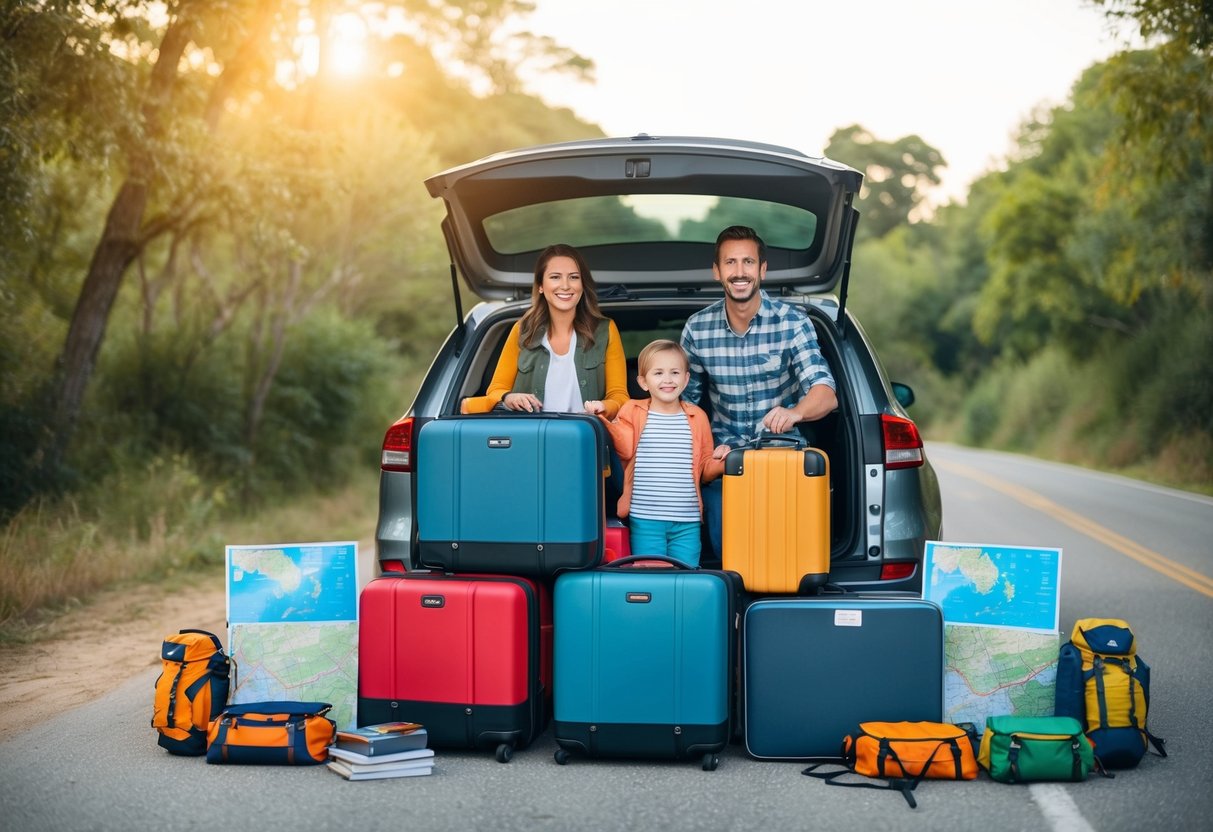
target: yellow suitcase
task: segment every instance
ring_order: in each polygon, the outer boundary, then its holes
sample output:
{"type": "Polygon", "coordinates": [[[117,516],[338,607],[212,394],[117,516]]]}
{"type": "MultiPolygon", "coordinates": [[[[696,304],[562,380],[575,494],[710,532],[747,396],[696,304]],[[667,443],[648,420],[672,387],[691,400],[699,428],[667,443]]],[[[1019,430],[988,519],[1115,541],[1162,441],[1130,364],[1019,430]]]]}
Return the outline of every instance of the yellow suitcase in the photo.
{"type": "Polygon", "coordinates": [[[739,573],[749,592],[783,594],[809,593],[827,582],[830,563],[830,500],[828,456],[820,450],[806,447],[763,447],[731,451],[726,458],[723,485],[722,549],[723,569],[739,573]]]}

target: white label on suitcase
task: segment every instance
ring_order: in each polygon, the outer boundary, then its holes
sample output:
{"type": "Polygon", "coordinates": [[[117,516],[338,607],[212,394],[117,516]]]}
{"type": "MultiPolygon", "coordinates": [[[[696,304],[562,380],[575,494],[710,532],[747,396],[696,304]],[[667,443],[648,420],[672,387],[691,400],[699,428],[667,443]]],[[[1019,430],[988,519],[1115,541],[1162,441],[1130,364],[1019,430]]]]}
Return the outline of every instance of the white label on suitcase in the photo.
{"type": "Polygon", "coordinates": [[[862,610],[840,609],[834,612],[834,626],[858,627],[862,627],[862,618],[863,614],[862,610]]]}

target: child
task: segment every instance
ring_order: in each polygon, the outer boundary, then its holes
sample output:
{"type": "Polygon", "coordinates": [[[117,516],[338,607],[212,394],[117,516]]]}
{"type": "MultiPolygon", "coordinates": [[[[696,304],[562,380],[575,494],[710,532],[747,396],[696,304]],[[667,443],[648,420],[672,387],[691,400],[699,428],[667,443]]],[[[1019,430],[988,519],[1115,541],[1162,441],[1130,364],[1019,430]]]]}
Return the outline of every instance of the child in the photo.
{"type": "Polygon", "coordinates": [[[681,401],[680,396],[688,381],[688,360],[679,343],[669,340],[657,340],[647,345],[638,356],[638,381],[651,398],[630,400],[621,407],[614,422],[605,421],[616,451],[625,466],[623,493],[618,502],[618,515],[629,519],[632,554],[669,556],[694,566],[699,564],[702,502],[699,486],[723,475],[723,460],[712,460],[714,445],[707,414],[701,408],[681,401]]]}

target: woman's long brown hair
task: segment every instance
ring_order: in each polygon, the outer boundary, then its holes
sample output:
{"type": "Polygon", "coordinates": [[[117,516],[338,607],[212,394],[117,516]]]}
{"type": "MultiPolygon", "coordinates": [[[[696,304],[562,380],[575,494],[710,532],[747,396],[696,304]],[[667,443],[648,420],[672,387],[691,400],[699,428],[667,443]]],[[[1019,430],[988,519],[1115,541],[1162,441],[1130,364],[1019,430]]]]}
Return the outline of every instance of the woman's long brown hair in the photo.
{"type": "Polygon", "coordinates": [[[563,243],[550,245],[540,253],[536,263],[532,288],[531,308],[520,319],[520,344],[525,348],[530,348],[537,339],[547,332],[550,324],[550,315],[547,302],[540,291],[548,264],[553,257],[562,256],[571,258],[576,264],[581,280],[582,294],[574,313],[574,329],[584,349],[595,344],[594,331],[604,318],[599,309],[596,288],[590,269],[581,254],[572,246],[563,243]]]}

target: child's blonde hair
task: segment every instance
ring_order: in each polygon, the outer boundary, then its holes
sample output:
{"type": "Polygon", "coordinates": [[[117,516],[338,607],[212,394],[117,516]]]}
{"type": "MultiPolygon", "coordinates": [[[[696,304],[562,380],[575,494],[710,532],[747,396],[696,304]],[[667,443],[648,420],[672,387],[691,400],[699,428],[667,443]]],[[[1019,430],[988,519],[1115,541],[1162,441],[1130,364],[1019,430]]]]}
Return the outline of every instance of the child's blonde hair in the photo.
{"type": "Polygon", "coordinates": [[[655,354],[665,351],[673,351],[679,353],[685,368],[689,369],[689,360],[684,350],[678,342],[666,339],[658,339],[646,345],[638,355],[637,364],[637,371],[640,376],[646,375],[653,362],[655,354]]]}

